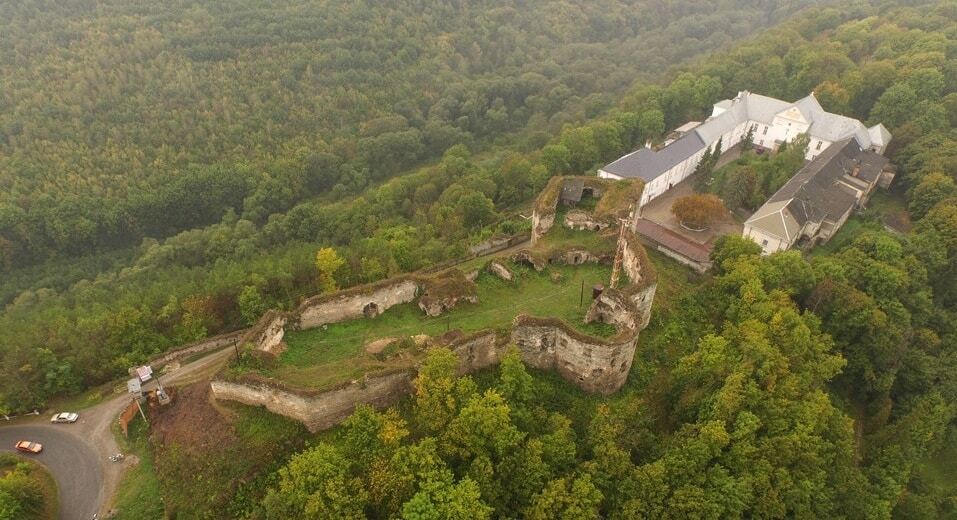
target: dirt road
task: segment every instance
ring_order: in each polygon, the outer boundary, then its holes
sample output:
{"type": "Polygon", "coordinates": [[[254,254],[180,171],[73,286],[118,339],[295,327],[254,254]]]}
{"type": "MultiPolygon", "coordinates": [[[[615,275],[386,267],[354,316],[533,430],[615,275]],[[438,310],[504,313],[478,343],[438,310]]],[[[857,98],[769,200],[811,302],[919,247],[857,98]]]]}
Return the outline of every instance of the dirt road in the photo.
{"type": "MultiPolygon", "coordinates": [[[[0,450],[11,451],[14,443],[22,439],[37,441],[44,445],[44,451],[35,458],[50,469],[59,487],[61,520],[88,520],[97,512],[102,516],[109,508],[127,464],[110,462],[108,456],[120,452],[110,428],[130,400],[124,393],[80,412],[80,419],[75,424],[50,424],[49,417],[54,413],[16,420],[8,425],[0,425],[0,450]]],[[[213,375],[234,352],[232,347],[227,347],[161,376],[163,385],[191,383],[213,375]]]]}

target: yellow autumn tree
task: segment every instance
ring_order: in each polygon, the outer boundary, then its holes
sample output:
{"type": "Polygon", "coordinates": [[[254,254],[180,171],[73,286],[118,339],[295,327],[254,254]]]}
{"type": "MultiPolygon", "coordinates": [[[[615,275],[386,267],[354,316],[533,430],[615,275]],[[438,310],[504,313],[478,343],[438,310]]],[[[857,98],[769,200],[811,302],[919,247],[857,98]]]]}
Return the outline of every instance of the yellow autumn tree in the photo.
{"type": "Polygon", "coordinates": [[[327,247],[318,250],[316,254],[315,262],[318,273],[318,282],[319,290],[323,293],[335,292],[338,288],[334,276],[335,273],[345,262],[338,254],[335,249],[327,247]]]}

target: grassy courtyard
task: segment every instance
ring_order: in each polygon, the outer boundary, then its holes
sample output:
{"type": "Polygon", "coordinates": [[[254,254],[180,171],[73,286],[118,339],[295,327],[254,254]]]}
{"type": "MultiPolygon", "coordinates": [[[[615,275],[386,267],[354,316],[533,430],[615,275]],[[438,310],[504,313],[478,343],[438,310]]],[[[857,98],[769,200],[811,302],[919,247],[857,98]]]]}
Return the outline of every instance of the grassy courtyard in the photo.
{"type": "Polygon", "coordinates": [[[508,264],[515,275],[513,282],[506,282],[484,271],[476,281],[479,302],[474,304],[465,303],[443,316],[429,318],[413,303],[396,306],[372,320],[360,319],[302,331],[289,332],[285,337],[288,348],[280,357],[278,366],[270,371],[270,375],[294,385],[315,388],[327,388],[372,372],[412,365],[419,354],[415,348],[386,360],[364,353],[363,345],[376,339],[393,337],[400,339],[419,334],[438,336],[449,330],[458,329],[468,333],[484,329],[508,327],[515,316],[523,312],[536,316],[561,318],[585,333],[606,337],[615,333],[614,327],[606,324],[584,324],[583,320],[590,304],[591,287],[598,283],[607,284],[611,274],[611,266],[591,264],[579,266],[552,266],[540,273],[526,267],[508,264]],[[552,279],[554,272],[559,276],[558,282],[552,279]],[[584,299],[579,303],[584,283],[584,299]]]}

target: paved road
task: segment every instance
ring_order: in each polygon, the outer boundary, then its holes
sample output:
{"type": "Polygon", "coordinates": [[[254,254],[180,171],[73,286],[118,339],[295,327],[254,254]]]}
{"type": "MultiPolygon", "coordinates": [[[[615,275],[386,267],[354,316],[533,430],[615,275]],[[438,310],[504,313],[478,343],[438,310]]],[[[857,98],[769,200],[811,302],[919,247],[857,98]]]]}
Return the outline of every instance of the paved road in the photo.
{"type": "Polygon", "coordinates": [[[23,455],[40,462],[50,469],[57,482],[59,492],[60,508],[59,519],[64,520],[89,520],[99,508],[98,499],[102,487],[103,475],[99,458],[93,447],[71,431],[77,429],[78,424],[66,424],[56,425],[39,423],[8,426],[0,428],[0,451],[12,451],[17,440],[28,440],[40,442],[43,446],[42,453],[35,455],[23,455]]]}
{"type": "MultiPolygon", "coordinates": [[[[16,440],[30,440],[42,443],[44,448],[40,455],[29,455],[48,467],[58,484],[60,500],[60,520],[90,520],[95,512],[102,516],[111,506],[114,494],[124,471],[129,465],[129,460],[119,464],[108,462],[108,456],[120,450],[109,427],[129,402],[127,395],[118,395],[92,407],[79,411],[80,419],[76,424],[52,424],[48,422],[54,411],[37,417],[27,417],[14,420],[15,424],[5,425],[0,420],[0,451],[12,451],[16,440]]],[[[186,384],[207,378],[222,366],[233,353],[232,346],[212,353],[161,377],[165,385],[186,384]]]]}

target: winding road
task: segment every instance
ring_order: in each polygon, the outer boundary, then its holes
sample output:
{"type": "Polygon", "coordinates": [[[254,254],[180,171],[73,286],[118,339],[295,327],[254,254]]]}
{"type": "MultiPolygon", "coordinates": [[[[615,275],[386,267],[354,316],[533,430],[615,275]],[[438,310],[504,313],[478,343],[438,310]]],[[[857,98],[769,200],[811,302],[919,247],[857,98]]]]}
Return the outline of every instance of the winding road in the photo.
{"type": "MultiPolygon", "coordinates": [[[[39,441],[43,446],[42,452],[36,455],[22,454],[43,464],[50,470],[58,485],[60,505],[59,520],[90,520],[96,512],[102,516],[110,506],[127,463],[109,463],[108,456],[120,451],[109,427],[130,401],[125,393],[111,398],[95,406],[80,411],[78,423],[71,424],[53,424],[48,421],[54,412],[16,420],[7,425],[0,424],[0,451],[14,452],[13,445],[19,440],[39,441]]],[[[225,347],[161,377],[164,385],[199,381],[213,373],[233,354],[233,347],[225,347]]]]}
{"type": "Polygon", "coordinates": [[[89,520],[98,509],[97,498],[102,487],[103,475],[97,453],[92,446],[70,431],[73,425],[22,424],[0,428],[0,451],[15,451],[11,449],[18,440],[28,440],[40,442],[44,447],[40,454],[20,454],[26,457],[36,460],[46,466],[54,476],[57,483],[61,507],[59,518],[68,520],[77,519],[89,520]]]}

